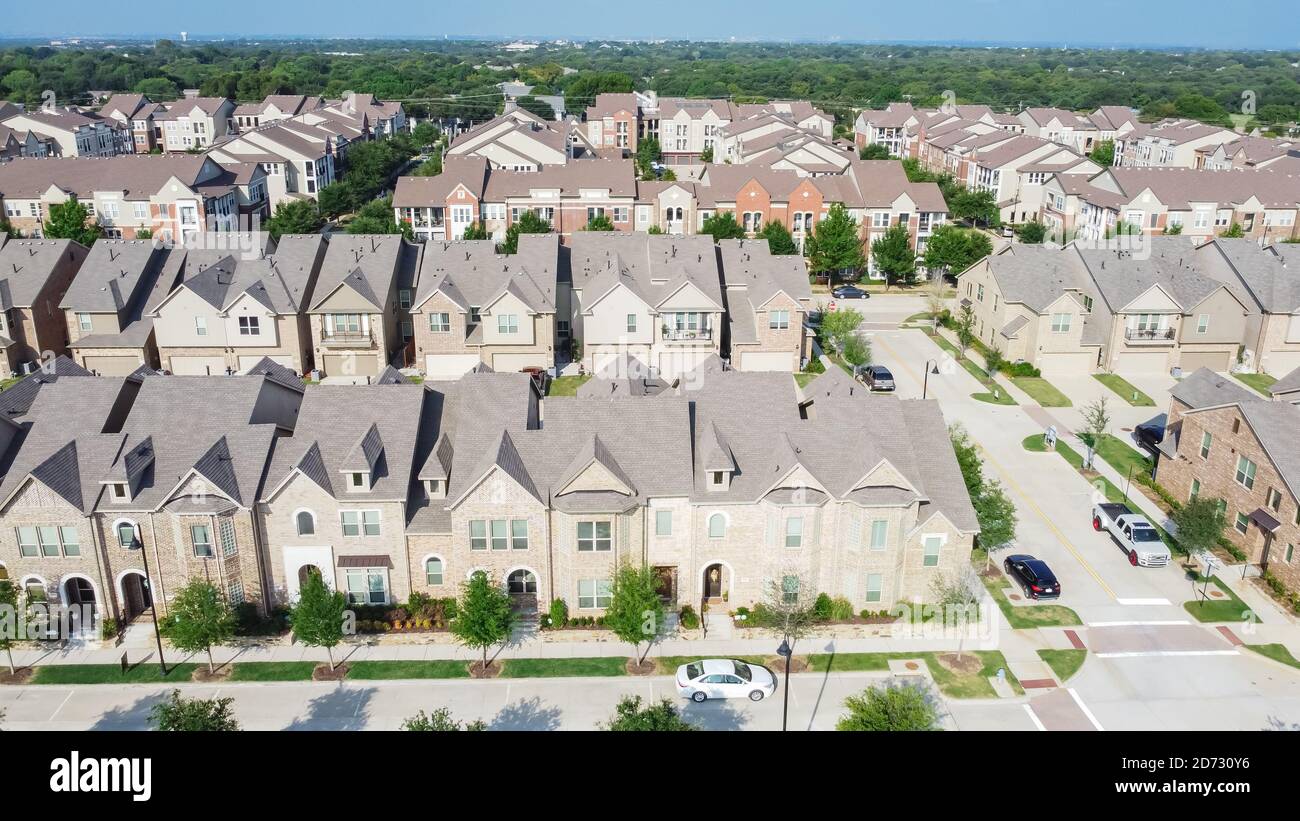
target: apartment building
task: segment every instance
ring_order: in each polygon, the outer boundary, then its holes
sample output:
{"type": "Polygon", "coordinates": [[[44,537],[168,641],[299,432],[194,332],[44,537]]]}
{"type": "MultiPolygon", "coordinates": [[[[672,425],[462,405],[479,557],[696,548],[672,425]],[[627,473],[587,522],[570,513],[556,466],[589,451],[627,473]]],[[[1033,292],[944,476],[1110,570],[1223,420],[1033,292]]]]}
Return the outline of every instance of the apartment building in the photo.
{"type": "Polygon", "coordinates": [[[1178,386],[1168,414],[1165,439],[1160,446],[1162,455],[1157,464],[1156,480],[1178,500],[1201,496],[1216,499],[1226,521],[1225,536],[1248,556],[1247,561],[1261,565],[1293,591],[1300,589],[1300,492],[1300,479],[1295,458],[1295,431],[1300,429],[1300,406],[1277,398],[1271,401],[1230,383],[1224,384],[1207,372],[1197,372],[1184,381],[1194,382],[1194,396],[1178,386]]]}
{"type": "Polygon", "coordinates": [[[1163,237],[1136,251],[1125,243],[1113,242],[1097,247],[1074,244],[1058,250],[1051,247],[1015,245],[976,264],[958,277],[958,306],[972,309],[976,336],[1011,360],[1029,362],[1048,376],[1076,376],[1100,370],[1125,374],[1162,374],[1178,367],[1187,372],[1203,367],[1226,372],[1235,360],[1247,326],[1247,306],[1229,287],[1201,271],[1185,238],[1163,237]]]}
{"type": "Polygon", "coordinates": [[[802,176],[812,176],[843,173],[856,156],[854,152],[845,149],[818,135],[791,128],[770,130],[760,135],[753,132],[764,130],[760,128],[741,134],[724,135],[725,162],[768,166],[777,170],[791,170],[802,176]]]}
{"type": "Polygon", "coordinates": [[[817,108],[811,102],[800,100],[773,100],[767,103],[755,104],[740,104],[736,106],[738,117],[744,119],[774,116],[789,122],[802,131],[819,136],[827,140],[833,139],[835,120],[833,116],[817,108]]]}
{"type": "Polygon", "coordinates": [[[1296,273],[1300,266],[1300,246],[1284,243],[1260,246],[1255,240],[1216,238],[1196,249],[1192,255],[1199,270],[1230,287],[1242,298],[1249,312],[1244,336],[1242,362],[1258,371],[1280,378],[1300,371],[1300,278],[1296,273]]]}
{"type": "Polygon", "coordinates": [[[1287,158],[1300,157],[1300,141],[1288,138],[1268,138],[1256,136],[1242,136],[1230,142],[1217,144],[1198,149],[1196,167],[1211,170],[1250,169],[1265,168],[1287,158]]]}
{"type": "Polygon", "coordinates": [[[658,98],[657,107],[653,117],[653,127],[659,139],[663,163],[668,166],[688,166],[701,164],[701,155],[707,150],[717,157],[721,147],[722,129],[740,117],[737,110],[730,101],[677,98],[658,98]]]}
{"type": "Polygon", "coordinates": [[[128,376],[142,366],[156,369],[161,367],[153,327],[152,308],[172,290],[180,278],[183,253],[148,240],[119,240],[101,239],[94,243],[59,305],[65,316],[70,349],[76,363],[89,371],[101,376],[128,376]]]}
{"type": "Polygon", "coordinates": [[[307,308],[315,366],[324,376],[364,382],[376,376],[393,361],[405,364],[413,360],[413,351],[407,349],[415,334],[409,315],[423,247],[407,241],[399,235],[357,235],[335,234],[330,240],[307,308]]]}
{"type": "Polygon", "coordinates": [[[166,105],[166,110],[154,113],[154,122],[161,131],[159,146],[166,152],[195,152],[210,147],[234,131],[233,117],[234,105],[228,98],[191,96],[166,105]]]}
{"type": "Polygon", "coordinates": [[[1168,119],[1150,125],[1140,124],[1115,138],[1115,165],[1140,168],[1155,167],[1193,169],[1197,167],[1202,152],[1215,146],[1236,141],[1241,136],[1231,129],[1185,119],[1168,119]]]}
{"type": "Polygon", "coordinates": [[[422,256],[417,288],[410,312],[415,334],[415,361],[429,380],[455,379],[484,363],[497,372],[519,371],[526,367],[550,368],[556,365],[556,349],[570,338],[566,311],[563,330],[557,327],[558,277],[561,260],[559,237],[554,234],[520,236],[516,255],[498,254],[492,240],[427,243],[422,256]]]}
{"type": "Polygon", "coordinates": [[[302,198],[315,199],[320,189],[335,181],[337,170],[335,160],[338,135],[325,128],[299,123],[293,126],[280,122],[274,122],[226,139],[208,151],[209,156],[220,162],[260,164],[266,175],[266,184],[271,207],[302,198]]]}
{"type": "Polygon", "coordinates": [[[636,93],[602,93],[597,95],[592,105],[586,109],[585,115],[587,138],[596,148],[619,149],[633,154],[637,150],[638,139],[644,136],[639,98],[636,93]]]}
{"type": "Polygon", "coordinates": [[[314,95],[269,95],[260,102],[242,104],[236,107],[232,113],[234,124],[240,132],[258,128],[263,125],[281,121],[325,107],[326,103],[325,98],[314,95]]]}
{"type": "MultiPolygon", "coordinates": [[[[582,363],[588,372],[605,372],[609,364],[634,358],[646,372],[669,379],[694,369],[703,360],[722,351],[724,300],[715,247],[710,236],[668,236],[614,232],[577,232],[570,239],[570,282],[567,296],[569,331],[581,343],[582,363]]],[[[561,301],[566,301],[561,282],[561,301]]]]}
{"type": "Polygon", "coordinates": [[[67,353],[68,331],[59,304],[88,254],[88,249],[73,240],[9,239],[0,249],[0,349],[0,374],[28,373],[56,356],[67,353]]]}
{"type": "Polygon", "coordinates": [[[25,235],[40,237],[51,206],[74,198],[86,208],[89,221],[100,226],[106,238],[134,239],[142,230],[165,242],[182,242],[206,231],[231,231],[255,215],[266,216],[268,204],[266,174],[256,166],[222,163],[201,155],[141,156],[97,158],[24,158],[0,164],[0,197],[7,220],[25,235]]]}
{"type": "Polygon", "coordinates": [[[48,106],[29,111],[18,111],[0,120],[4,127],[18,134],[34,134],[36,142],[43,146],[50,156],[71,157],[105,157],[114,156],[125,152],[125,142],[118,122],[92,113],[69,107],[48,106]]]}
{"type": "Polygon", "coordinates": [[[283,235],[274,242],[267,234],[239,235],[228,242],[217,241],[171,252],[183,256],[179,283],[149,310],[162,368],[179,375],[215,375],[243,373],[266,358],[297,375],[309,372],[316,361],[307,308],[311,302],[325,253],[326,241],[321,235],[283,235]]]}
{"type": "Polygon", "coordinates": [[[718,252],[722,268],[727,312],[727,337],[725,349],[733,366],[743,371],[774,371],[791,372],[800,370],[810,353],[810,344],[804,326],[804,320],[813,303],[805,260],[797,255],[771,255],[766,240],[722,240],[718,252]]]}
{"type": "Polygon", "coordinates": [[[914,127],[920,123],[920,116],[910,103],[891,103],[885,109],[861,111],[855,119],[854,128],[855,145],[860,149],[870,145],[880,144],[887,147],[891,156],[902,158],[910,156],[907,134],[908,127],[914,127]]]}
{"type": "Polygon", "coordinates": [[[122,153],[147,154],[162,147],[160,143],[160,129],[155,120],[155,115],[165,111],[164,107],[149,100],[144,94],[113,94],[98,111],[101,117],[114,120],[119,124],[120,133],[124,136],[122,153]]]}
{"type": "Polygon", "coordinates": [[[57,154],[57,149],[52,138],[38,134],[30,130],[14,129],[0,122],[0,162],[20,157],[40,157],[53,156],[57,154]]]}
{"type": "Polygon", "coordinates": [[[522,109],[517,108],[477,126],[455,138],[446,150],[444,157],[481,157],[487,160],[490,168],[524,172],[537,171],[544,167],[567,164],[572,157],[574,149],[570,139],[571,125],[566,122],[548,122],[522,109]]]}

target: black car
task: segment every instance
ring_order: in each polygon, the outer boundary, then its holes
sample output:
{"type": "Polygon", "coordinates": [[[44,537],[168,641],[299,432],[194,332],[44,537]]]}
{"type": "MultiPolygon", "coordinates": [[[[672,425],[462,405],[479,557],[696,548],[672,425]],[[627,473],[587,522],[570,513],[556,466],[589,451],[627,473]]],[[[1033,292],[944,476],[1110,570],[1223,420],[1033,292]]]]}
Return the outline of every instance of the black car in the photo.
{"type": "Polygon", "coordinates": [[[1165,425],[1163,421],[1157,421],[1153,420],[1136,426],[1134,430],[1134,437],[1138,444],[1152,454],[1156,454],[1159,443],[1163,440],[1165,433],[1165,425]]]}
{"type": "Polygon", "coordinates": [[[838,299],[865,299],[869,298],[869,292],[851,285],[844,285],[836,288],[832,291],[832,295],[838,299]]]}
{"type": "Polygon", "coordinates": [[[895,391],[895,385],[893,376],[889,369],[880,365],[868,365],[861,368],[858,375],[860,380],[866,384],[873,391],[895,391]]]}
{"type": "Polygon", "coordinates": [[[1026,597],[1033,599],[1054,599],[1060,596],[1060,584],[1046,563],[1028,554],[1009,555],[1004,561],[1004,569],[1008,577],[1018,584],[1026,597]]]}

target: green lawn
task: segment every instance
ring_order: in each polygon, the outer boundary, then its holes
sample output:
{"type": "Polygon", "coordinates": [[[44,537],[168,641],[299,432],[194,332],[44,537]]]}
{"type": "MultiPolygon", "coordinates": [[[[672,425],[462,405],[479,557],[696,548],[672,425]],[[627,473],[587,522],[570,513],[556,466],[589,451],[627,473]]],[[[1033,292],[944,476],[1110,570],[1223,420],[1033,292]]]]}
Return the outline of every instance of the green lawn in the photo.
{"type": "Polygon", "coordinates": [[[1184,603],[1184,609],[1198,621],[1210,623],[1217,622],[1243,622],[1244,615],[1248,610],[1256,623],[1262,622],[1258,615],[1227,586],[1219,577],[1214,576],[1211,583],[1226,595],[1223,599],[1204,599],[1199,595],[1200,584],[1198,580],[1196,597],[1184,603]]]}
{"type": "MultiPolygon", "coordinates": [[[[1109,434],[1104,434],[1095,446],[1096,453],[1122,476],[1129,476],[1131,469],[1133,478],[1150,472],[1152,465],[1146,456],[1116,436],[1109,434]]],[[[1087,438],[1087,433],[1082,436],[1087,438]]]]}
{"type": "Polygon", "coordinates": [[[1269,387],[1277,381],[1275,377],[1265,374],[1256,373],[1254,374],[1238,373],[1233,375],[1236,379],[1250,387],[1261,394],[1270,397],[1269,387]]]}
{"type": "Polygon", "coordinates": [[[1006,589],[1011,586],[1004,577],[981,576],[983,581],[990,594],[994,598],[1007,621],[1013,629],[1029,629],[1046,626],[1070,626],[1083,624],[1076,612],[1065,606],[1048,604],[1014,605],[1007,596],[1006,589]]]}
{"type": "Polygon", "coordinates": [[[590,374],[585,374],[580,376],[564,376],[558,377],[551,381],[547,395],[550,396],[575,396],[578,388],[587,381],[592,378],[590,374]]]}
{"type": "Polygon", "coordinates": [[[509,659],[504,662],[501,676],[509,678],[571,677],[597,677],[622,676],[626,674],[625,666],[628,660],[624,657],[592,657],[588,658],[519,659],[509,659]]]}
{"type": "Polygon", "coordinates": [[[1072,406],[1070,399],[1049,382],[1041,377],[1012,377],[1011,380],[1015,385],[1033,398],[1043,407],[1068,407],[1072,406]]]}
{"type": "Polygon", "coordinates": [[[969,359],[960,356],[957,348],[943,336],[936,334],[930,337],[937,345],[951,356],[973,377],[990,390],[973,394],[971,398],[992,404],[1007,405],[1017,405],[1016,401],[981,367],[969,359]],[[995,387],[1000,389],[998,397],[994,398],[992,391],[995,387]]]}
{"type": "Polygon", "coordinates": [[[187,663],[169,666],[169,673],[164,677],[157,662],[146,661],[123,673],[119,664],[86,664],[48,665],[37,667],[30,681],[34,684],[111,684],[136,683],[189,682],[197,664],[187,663]]]}
{"type": "Polygon", "coordinates": [[[998,651],[966,651],[966,654],[978,657],[983,663],[979,671],[968,674],[959,674],[949,670],[937,662],[935,652],[848,653],[840,654],[815,654],[808,657],[809,669],[816,672],[838,671],[842,672],[887,671],[889,661],[919,659],[925,661],[937,686],[945,695],[955,698],[995,698],[996,694],[987,678],[995,676],[998,668],[1006,670],[1007,680],[1018,695],[1024,692],[1017,679],[1010,672],[1003,654],[998,651]]]}
{"type": "Polygon", "coordinates": [[[311,681],[313,671],[318,663],[309,661],[299,662],[237,662],[232,665],[229,681],[236,682],[298,681],[311,681]]]}
{"type": "Polygon", "coordinates": [[[0,380],[0,392],[7,389],[11,386],[19,381],[23,378],[21,375],[0,380]]]}
{"type": "Polygon", "coordinates": [[[1016,401],[1009,394],[1005,389],[999,389],[998,393],[996,396],[991,392],[978,392],[971,395],[973,399],[991,404],[1004,405],[1017,405],[1016,401]]]}
{"type": "Polygon", "coordinates": [[[1037,651],[1039,656],[1048,664],[1056,675],[1059,682],[1063,683],[1077,673],[1086,659],[1087,651],[1083,649],[1046,649],[1037,651]]]}
{"type": "Polygon", "coordinates": [[[369,680],[424,679],[456,679],[469,677],[469,665],[466,661],[444,660],[434,661],[359,661],[349,665],[348,679],[369,680]]]}
{"type": "Polygon", "coordinates": [[[1093,374],[1094,378],[1103,384],[1131,405],[1138,407],[1154,407],[1155,403],[1150,397],[1136,388],[1126,380],[1115,374],[1093,374]]]}
{"type": "Polygon", "coordinates": [[[1290,652],[1285,645],[1278,643],[1270,643],[1272,644],[1249,645],[1244,645],[1249,649],[1259,654],[1295,668],[1300,669],[1300,660],[1296,659],[1290,652]]]}
{"type": "Polygon", "coordinates": [[[794,374],[794,378],[798,386],[801,388],[805,387],[821,374],[800,372],[794,374]]]}
{"type": "MultiPolygon", "coordinates": [[[[678,667],[687,663],[704,660],[708,658],[716,658],[716,656],[663,656],[650,659],[656,664],[656,675],[674,675],[678,667]]],[[[767,662],[764,656],[741,656],[732,658],[737,658],[742,661],[760,666],[764,666],[767,662]]]]}

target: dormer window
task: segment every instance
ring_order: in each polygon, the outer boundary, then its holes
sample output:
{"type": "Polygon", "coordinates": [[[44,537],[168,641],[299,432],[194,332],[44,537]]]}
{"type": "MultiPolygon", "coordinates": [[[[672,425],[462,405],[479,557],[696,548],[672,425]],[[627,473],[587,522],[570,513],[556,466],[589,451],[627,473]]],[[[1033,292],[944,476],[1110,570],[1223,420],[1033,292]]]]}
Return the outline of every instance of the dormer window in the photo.
{"type": "Polygon", "coordinates": [[[125,501],[129,499],[128,490],[126,483],[113,483],[109,485],[113,501],[125,501]]]}
{"type": "Polygon", "coordinates": [[[429,498],[445,498],[446,492],[446,486],[443,480],[439,479],[431,479],[426,481],[426,487],[429,498]]]}
{"type": "Polygon", "coordinates": [[[367,490],[369,486],[369,474],[362,472],[351,472],[349,476],[348,484],[351,491],[360,491],[367,490]]]}
{"type": "Polygon", "coordinates": [[[724,491],[728,489],[731,476],[731,471],[720,471],[717,470],[709,472],[708,490],[713,491],[724,491]]]}

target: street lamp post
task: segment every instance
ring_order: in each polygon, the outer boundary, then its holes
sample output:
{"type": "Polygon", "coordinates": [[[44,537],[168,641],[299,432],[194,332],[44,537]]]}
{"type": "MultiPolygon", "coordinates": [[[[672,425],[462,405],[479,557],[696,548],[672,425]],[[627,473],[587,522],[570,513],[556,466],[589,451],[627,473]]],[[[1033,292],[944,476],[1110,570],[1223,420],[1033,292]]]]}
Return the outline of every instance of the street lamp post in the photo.
{"type": "Polygon", "coordinates": [[[783,639],[782,643],[777,650],[777,654],[785,659],[785,670],[784,681],[782,729],[783,733],[787,728],[789,693],[789,677],[792,658],[792,649],[787,639],[783,639]]]}
{"type": "Polygon", "coordinates": [[[927,360],[923,383],[923,399],[926,399],[928,394],[928,376],[932,373],[938,376],[940,372],[938,368],[936,360],[927,360]]]}

